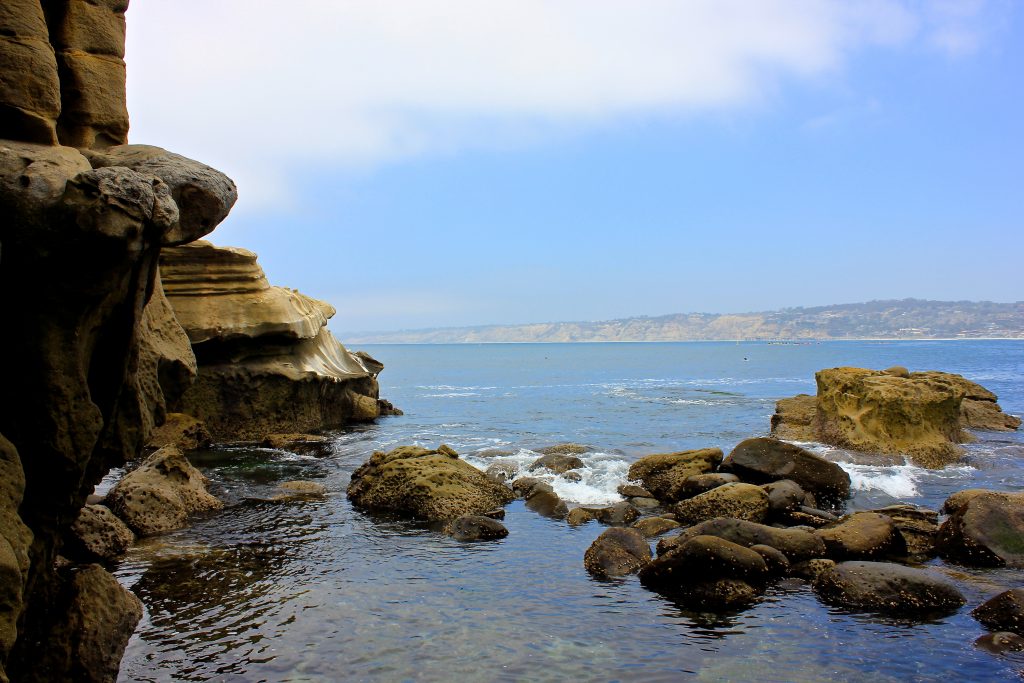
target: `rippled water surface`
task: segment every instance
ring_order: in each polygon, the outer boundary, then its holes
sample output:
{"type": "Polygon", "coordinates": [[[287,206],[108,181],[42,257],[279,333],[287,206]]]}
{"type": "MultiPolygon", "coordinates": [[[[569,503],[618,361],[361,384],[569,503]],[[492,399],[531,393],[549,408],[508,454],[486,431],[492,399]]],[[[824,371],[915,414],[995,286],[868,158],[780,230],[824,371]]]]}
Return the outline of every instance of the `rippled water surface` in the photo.
{"type": "MultiPolygon", "coordinates": [[[[581,482],[551,479],[562,497],[582,503],[611,502],[630,462],[649,453],[712,446],[728,450],[744,438],[765,434],[777,398],[813,391],[815,370],[842,365],[882,368],[896,364],[961,373],[996,392],[1006,412],[1024,414],[1024,341],[963,341],[955,342],[860,342],[789,345],[743,343],[381,346],[365,348],[386,364],[380,391],[407,414],[335,434],[329,453],[305,455],[267,449],[223,448],[195,456],[228,506],[187,529],[139,543],[116,570],[121,581],[142,597],[147,612],[124,657],[122,681],[548,680],[750,680],[773,681],[864,680],[1003,680],[1020,678],[1024,658],[989,654],[972,646],[983,630],[968,610],[999,591],[1024,584],[1020,571],[970,569],[933,561],[934,568],[954,578],[969,604],[952,616],[920,623],[825,607],[802,580],[783,580],[747,611],[718,615],[696,613],[640,586],[636,579],[596,581],[583,570],[582,554],[603,528],[593,523],[578,528],[531,513],[519,500],[507,507],[507,540],[461,545],[426,525],[355,511],[344,496],[351,472],[374,451],[404,444],[450,444],[480,468],[500,459],[525,467],[542,447],[570,441],[592,446],[581,482]],[[270,502],[280,481],[316,479],[329,489],[326,499],[270,502]]],[[[870,509],[900,500],[938,508],[949,493],[973,486],[1024,491],[1024,435],[986,433],[959,466],[932,472],[904,464],[870,466],[851,455],[817,447],[849,470],[856,490],[849,509],[870,509]]]]}

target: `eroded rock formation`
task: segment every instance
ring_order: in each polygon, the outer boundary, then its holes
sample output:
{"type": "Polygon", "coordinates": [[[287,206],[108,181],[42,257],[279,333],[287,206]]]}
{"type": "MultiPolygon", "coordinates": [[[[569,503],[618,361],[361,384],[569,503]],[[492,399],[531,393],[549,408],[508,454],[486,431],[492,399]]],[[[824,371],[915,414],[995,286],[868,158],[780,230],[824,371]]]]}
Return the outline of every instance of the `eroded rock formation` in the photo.
{"type": "Polygon", "coordinates": [[[194,240],[213,229],[235,200],[234,184],[225,176],[194,161],[174,156],[175,168],[134,162],[137,157],[168,156],[161,150],[125,146],[128,127],[123,63],[126,0],[5,0],[0,6],[0,134],[11,139],[0,140],[0,314],[14,327],[0,339],[0,350],[9,360],[0,394],[0,573],[0,681],[113,680],[123,647],[142,611],[136,599],[99,565],[81,567],[58,560],[62,545],[93,487],[110,468],[136,456],[151,427],[162,420],[167,399],[175,399],[194,370],[191,353],[160,299],[156,280],[160,247],[194,240]],[[221,209],[211,210],[206,196],[217,195],[221,209]]]}
{"type": "Polygon", "coordinates": [[[367,355],[349,353],[325,326],[336,310],[330,305],[293,290],[270,285],[251,251],[220,247],[203,241],[162,251],[161,274],[164,290],[177,318],[188,335],[200,366],[196,382],[182,395],[177,409],[203,420],[215,440],[258,440],[271,433],[315,431],[356,421],[372,420],[381,414],[376,374],[382,366],[367,355]]]}
{"type": "Polygon", "coordinates": [[[927,467],[941,467],[957,460],[963,454],[960,444],[973,439],[966,429],[1013,430],[1021,425],[1020,419],[1002,412],[993,393],[959,375],[934,371],[910,373],[904,367],[878,371],[859,368],[841,367],[816,372],[817,396],[800,395],[779,401],[772,419],[772,434],[778,438],[799,441],[816,441],[863,452],[906,455],[919,465],[927,467]]]}

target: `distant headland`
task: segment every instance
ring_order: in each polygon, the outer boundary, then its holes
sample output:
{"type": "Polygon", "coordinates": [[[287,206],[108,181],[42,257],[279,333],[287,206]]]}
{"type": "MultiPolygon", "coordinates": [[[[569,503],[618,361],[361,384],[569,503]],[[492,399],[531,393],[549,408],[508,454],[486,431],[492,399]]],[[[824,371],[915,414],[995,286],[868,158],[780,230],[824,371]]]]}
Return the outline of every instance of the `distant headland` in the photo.
{"type": "Polygon", "coordinates": [[[752,341],[795,340],[921,339],[1024,338],[1024,302],[1006,303],[904,299],[873,301],[806,308],[800,307],[771,311],[733,314],[696,313],[672,314],[654,317],[644,316],[601,321],[545,323],[434,328],[385,332],[345,333],[348,343],[493,343],[588,342],[638,342],[748,340],[752,341]]]}

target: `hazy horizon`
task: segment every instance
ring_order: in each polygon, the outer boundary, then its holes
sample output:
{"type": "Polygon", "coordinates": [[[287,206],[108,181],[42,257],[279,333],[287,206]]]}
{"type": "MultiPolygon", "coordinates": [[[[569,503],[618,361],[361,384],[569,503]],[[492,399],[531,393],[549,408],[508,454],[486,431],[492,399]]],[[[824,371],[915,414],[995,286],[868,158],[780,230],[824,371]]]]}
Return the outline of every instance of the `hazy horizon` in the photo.
{"type": "Polygon", "coordinates": [[[128,8],[128,92],[132,142],[159,145],[216,166],[237,180],[241,200],[211,241],[254,250],[271,282],[328,301],[339,310],[331,326],[343,339],[346,332],[658,316],[689,311],[752,312],[884,299],[1021,301],[1024,294],[1019,258],[1024,251],[1024,93],[1017,87],[1024,58],[1024,6],[1012,2],[883,0],[855,4],[828,0],[702,1],[521,0],[515,3],[296,0],[287,11],[239,0],[146,0],[128,8]]]}

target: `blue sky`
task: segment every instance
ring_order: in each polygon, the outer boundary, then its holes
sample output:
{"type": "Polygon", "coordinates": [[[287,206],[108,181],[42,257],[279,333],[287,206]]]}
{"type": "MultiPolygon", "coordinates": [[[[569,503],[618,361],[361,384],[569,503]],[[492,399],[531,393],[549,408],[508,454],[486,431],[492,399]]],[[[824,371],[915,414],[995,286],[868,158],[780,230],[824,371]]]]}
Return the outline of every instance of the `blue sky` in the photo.
{"type": "Polygon", "coordinates": [[[736,312],[904,297],[1016,301],[1024,298],[1024,10],[1014,2],[868,2],[860,3],[800,2],[633,2],[407,3],[298,2],[294,25],[258,5],[152,0],[129,9],[129,98],[133,142],[157,144],[212,164],[237,178],[241,202],[211,240],[256,251],[271,281],[329,301],[339,309],[331,328],[339,332],[475,324],[601,319],[691,311],[736,312]]]}

